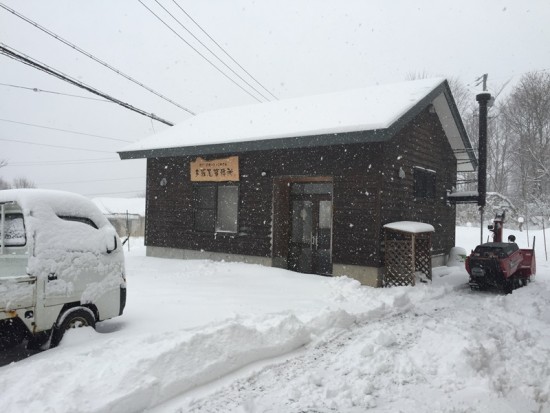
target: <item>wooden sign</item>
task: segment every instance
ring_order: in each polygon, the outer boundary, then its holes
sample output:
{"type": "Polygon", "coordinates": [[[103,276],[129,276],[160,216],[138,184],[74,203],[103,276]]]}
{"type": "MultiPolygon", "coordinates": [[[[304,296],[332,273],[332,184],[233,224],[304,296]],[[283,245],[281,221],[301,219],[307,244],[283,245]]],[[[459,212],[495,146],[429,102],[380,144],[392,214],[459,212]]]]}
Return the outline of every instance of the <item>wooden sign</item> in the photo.
{"type": "Polygon", "coordinates": [[[199,157],[190,163],[191,171],[191,182],[212,182],[235,181],[239,181],[239,169],[238,156],[233,156],[227,158],[211,160],[205,160],[199,157]]]}

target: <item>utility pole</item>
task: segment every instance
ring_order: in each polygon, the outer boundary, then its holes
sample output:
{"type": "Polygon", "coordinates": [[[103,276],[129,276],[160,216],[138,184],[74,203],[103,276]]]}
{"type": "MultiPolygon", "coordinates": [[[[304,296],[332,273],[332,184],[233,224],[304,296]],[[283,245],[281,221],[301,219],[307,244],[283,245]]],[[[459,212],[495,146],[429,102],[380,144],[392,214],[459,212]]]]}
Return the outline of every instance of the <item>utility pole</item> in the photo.
{"type": "Polygon", "coordinates": [[[487,91],[487,82],[488,74],[483,74],[483,75],[477,78],[476,81],[476,86],[479,86],[481,83],[483,86],[483,91],[487,91]]]}

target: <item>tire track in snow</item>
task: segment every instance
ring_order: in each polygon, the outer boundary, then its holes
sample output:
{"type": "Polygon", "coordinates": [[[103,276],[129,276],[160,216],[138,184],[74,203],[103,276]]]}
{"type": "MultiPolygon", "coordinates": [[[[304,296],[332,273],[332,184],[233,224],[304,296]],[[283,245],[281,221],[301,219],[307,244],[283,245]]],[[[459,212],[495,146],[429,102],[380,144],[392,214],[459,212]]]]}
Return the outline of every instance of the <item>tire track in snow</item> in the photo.
{"type": "MultiPolygon", "coordinates": [[[[239,379],[205,397],[185,400],[172,412],[333,412],[362,412],[370,408],[380,412],[411,411],[472,412],[550,412],[548,401],[550,369],[544,361],[550,359],[550,336],[548,327],[550,302],[549,290],[534,284],[507,297],[490,293],[473,293],[464,288],[439,293],[434,291],[417,301],[414,306],[390,309],[390,313],[373,320],[366,317],[348,330],[318,338],[302,352],[282,362],[263,367],[246,378],[239,379]],[[522,295],[532,296],[532,306],[522,307],[522,295]],[[521,352],[522,359],[514,356],[527,348],[536,349],[529,353],[521,352]]],[[[409,295],[414,299],[417,291],[411,290],[409,295]]]]}

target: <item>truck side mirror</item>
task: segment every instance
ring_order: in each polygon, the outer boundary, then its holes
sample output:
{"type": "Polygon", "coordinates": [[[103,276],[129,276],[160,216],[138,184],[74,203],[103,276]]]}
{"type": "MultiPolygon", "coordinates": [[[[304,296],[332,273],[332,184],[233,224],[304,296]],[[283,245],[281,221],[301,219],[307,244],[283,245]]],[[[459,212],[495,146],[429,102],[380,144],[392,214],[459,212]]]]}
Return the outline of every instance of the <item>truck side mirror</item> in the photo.
{"type": "Polygon", "coordinates": [[[109,248],[109,245],[107,245],[107,249],[106,250],[107,254],[110,254],[117,249],[117,238],[115,234],[113,237],[114,241],[114,245],[112,249],[109,248]]]}

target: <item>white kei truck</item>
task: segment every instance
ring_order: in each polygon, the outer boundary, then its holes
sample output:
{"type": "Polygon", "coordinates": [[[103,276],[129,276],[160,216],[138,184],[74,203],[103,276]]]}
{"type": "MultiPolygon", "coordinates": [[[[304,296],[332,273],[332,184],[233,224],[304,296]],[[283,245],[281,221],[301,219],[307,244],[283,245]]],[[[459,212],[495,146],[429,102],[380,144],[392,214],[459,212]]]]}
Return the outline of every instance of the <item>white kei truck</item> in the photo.
{"type": "Polygon", "coordinates": [[[120,240],[112,226],[91,200],[76,194],[59,191],[35,189],[0,190],[0,350],[18,345],[26,339],[28,348],[45,348],[57,346],[68,329],[85,326],[95,327],[96,322],[122,315],[126,302],[126,286],[124,257],[120,240]]]}

